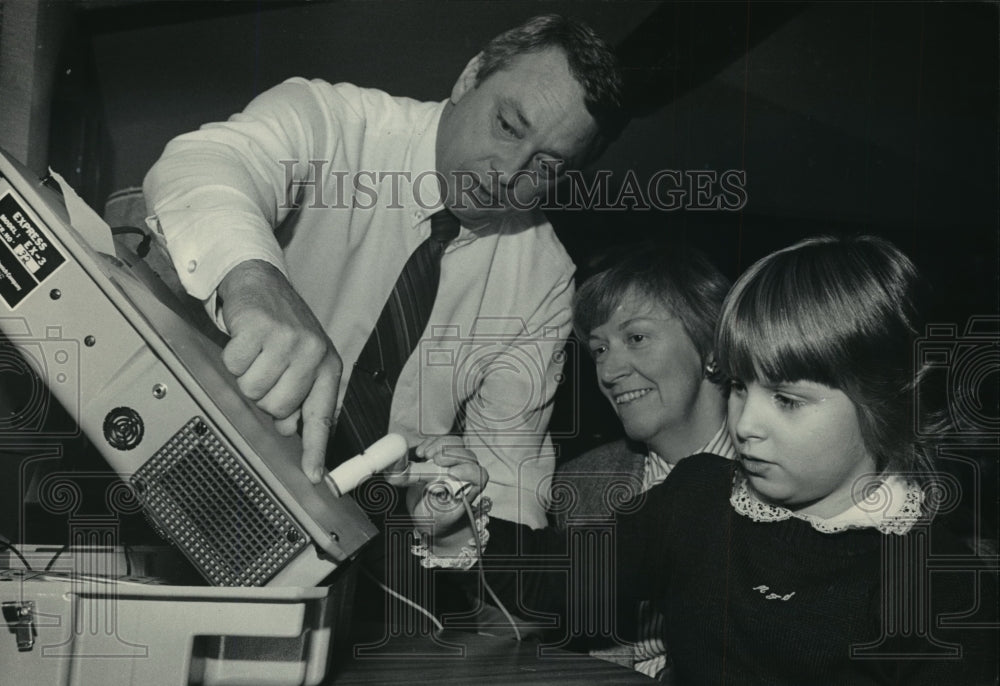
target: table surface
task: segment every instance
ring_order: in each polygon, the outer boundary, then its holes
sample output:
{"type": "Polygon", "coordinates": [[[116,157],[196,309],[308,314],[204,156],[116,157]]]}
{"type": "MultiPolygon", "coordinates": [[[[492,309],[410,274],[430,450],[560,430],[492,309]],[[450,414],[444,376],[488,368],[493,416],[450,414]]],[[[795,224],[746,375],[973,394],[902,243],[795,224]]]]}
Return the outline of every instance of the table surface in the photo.
{"type": "Polygon", "coordinates": [[[576,653],[541,647],[537,642],[528,641],[520,643],[512,639],[487,636],[452,630],[446,630],[433,636],[399,635],[368,644],[356,643],[332,662],[324,684],[330,686],[344,686],[352,684],[409,684],[423,682],[431,684],[516,684],[520,686],[559,684],[648,684],[654,681],[633,670],[607,661],[576,653]]]}

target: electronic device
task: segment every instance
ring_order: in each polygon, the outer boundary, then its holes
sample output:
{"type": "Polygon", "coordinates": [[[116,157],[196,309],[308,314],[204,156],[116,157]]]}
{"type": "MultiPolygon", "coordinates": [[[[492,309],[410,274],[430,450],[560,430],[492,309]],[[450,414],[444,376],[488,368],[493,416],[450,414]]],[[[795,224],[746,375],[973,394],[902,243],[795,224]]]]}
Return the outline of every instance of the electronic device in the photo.
{"type": "Polygon", "coordinates": [[[115,256],[94,250],[72,224],[60,196],[0,150],[0,330],[31,364],[119,476],[130,485],[152,523],[183,552],[209,583],[219,586],[314,586],[358,552],[378,531],[349,495],[337,496],[325,483],[312,484],[300,468],[301,440],[277,433],[272,419],[244,397],[222,362],[220,342],[191,323],[184,310],[141,261],[121,252],[115,256]]]}
{"type": "Polygon", "coordinates": [[[0,607],[7,630],[0,638],[0,681],[5,684],[45,684],[49,686],[170,686],[244,684],[263,686],[314,686],[324,680],[333,648],[345,627],[337,618],[339,609],[350,603],[347,586],[319,587],[233,587],[173,586],[155,578],[136,576],[112,577],[0,568],[0,607]]]}

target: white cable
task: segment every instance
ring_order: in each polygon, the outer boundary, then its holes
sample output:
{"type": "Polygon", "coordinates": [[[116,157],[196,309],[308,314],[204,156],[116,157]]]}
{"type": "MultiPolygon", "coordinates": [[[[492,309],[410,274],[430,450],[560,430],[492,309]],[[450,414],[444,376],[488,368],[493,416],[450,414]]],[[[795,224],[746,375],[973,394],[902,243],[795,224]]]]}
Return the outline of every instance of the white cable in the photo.
{"type": "Polygon", "coordinates": [[[462,502],[471,525],[477,550],[477,567],[480,580],[482,584],[498,607],[502,612],[511,626],[514,632],[517,641],[521,642],[522,638],[516,622],[505,606],[499,599],[489,584],[487,583],[482,561],[483,553],[480,535],[476,527],[474,514],[464,492],[460,494],[462,502]]]}
{"type": "Polygon", "coordinates": [[[372,574],[367,568],[362,565],[361,568],[362,572],[380,587],[383,591],[415,609],[423,614],[432,621],[439,631],[443,631],[444,627],[441,623],[431,612],[415,602],[396,591],[390,588],[372,574]]]}
{"type": "MultiPolygon", "coordinates": [[[[400,460],[406,455],[408,448],[406,441],[401,435],[390,433],[370,446],[367,450],[342,464],[325,475],[324,480],[333,493],[339,497],[348,493],[373,474],[383,471],[400,460]]],[[[486,580],[482,561],[483,553],[481,537],[476,529],[475,518],[466,495],[471,486],[449,476],[446,469],[437,465],[410,465],[403,473],[386,473],[387,481],[396,485],[404,485],[418,481],[433,480],[432,486],[444,488],[451,497],[460,497],[472,530],[477,552],[477,566],[479,578],[483,586],[509,622],[519,642],[522,638],[516,622],[486,580]]],[[[440,621],[427,609],[384,584],[361,564],[360,569],[385,592],[427,616],[441,632],[444,628],[440,621]]]]}

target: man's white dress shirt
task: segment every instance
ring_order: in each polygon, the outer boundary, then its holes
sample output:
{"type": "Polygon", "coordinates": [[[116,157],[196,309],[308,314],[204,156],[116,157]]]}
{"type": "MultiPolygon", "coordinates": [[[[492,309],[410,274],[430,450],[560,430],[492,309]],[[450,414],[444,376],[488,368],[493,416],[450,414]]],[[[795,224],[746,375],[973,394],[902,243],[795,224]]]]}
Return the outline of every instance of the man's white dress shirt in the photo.
{"type": "MultiPolygon", "coordinates": [[[[407,258],[430,234],[429,216],[443,207],[434,170],[437,127],[445,103],[425,103],[351,85],[293,78],[258,96],[238,115],[173,139],[144,181],[151,226],[162,235],[183,284],[223,326],[215,305],[215,291],[225,274],[242,260],[263,259],[281,270],[317,316],[344,362],[338,409],[356,361],[407,258]]],[[[554,467],[554,449],[546,431],[556,386],[562,381],[562,349],[571,325],[574,264],[539,210],[510,216],[474,233],[464,227],[442,257],[440,286],[424,338],[403,369],[392,402],[389,431],[403,434],[412,447],[425,437],[449,433],[458,415],[465,415],[464,441],[491,476],[485,492],[493,501],[492,515],[538,528],[544,526],[548,493],[538,491],[554,467]]]]}

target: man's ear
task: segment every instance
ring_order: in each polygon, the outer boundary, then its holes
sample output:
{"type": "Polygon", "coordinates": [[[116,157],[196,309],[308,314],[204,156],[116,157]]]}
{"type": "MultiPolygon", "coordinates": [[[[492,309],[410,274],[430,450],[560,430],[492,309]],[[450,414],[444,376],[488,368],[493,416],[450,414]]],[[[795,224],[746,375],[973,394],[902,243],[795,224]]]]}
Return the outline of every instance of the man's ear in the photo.
{"type": "Polygon", "coordinates": [[[470,60],[458,78],[452,90],[450,99],[453,104],[457,104],[466,93],[475,87],[477,77],[481,63],[482,53],[479,53],[470,60]]]}

